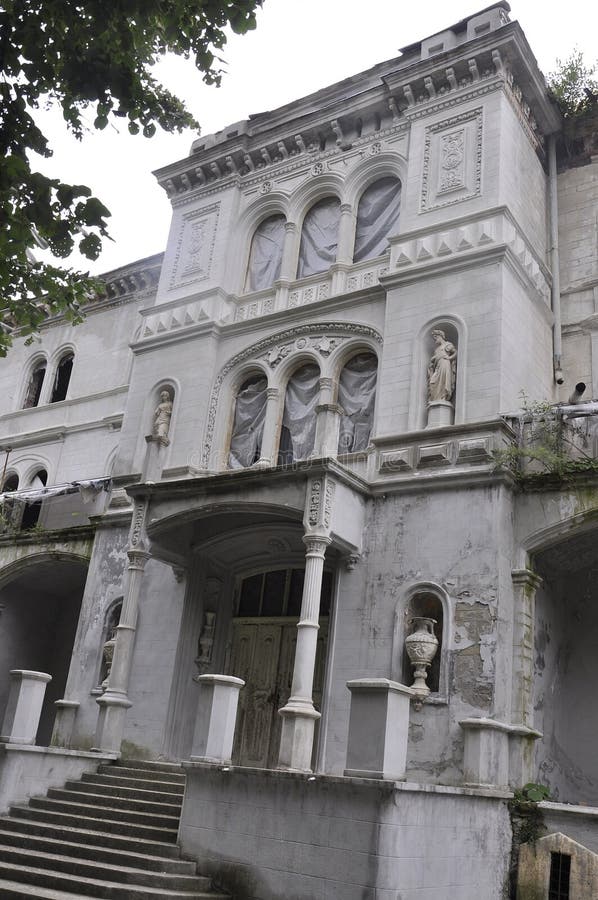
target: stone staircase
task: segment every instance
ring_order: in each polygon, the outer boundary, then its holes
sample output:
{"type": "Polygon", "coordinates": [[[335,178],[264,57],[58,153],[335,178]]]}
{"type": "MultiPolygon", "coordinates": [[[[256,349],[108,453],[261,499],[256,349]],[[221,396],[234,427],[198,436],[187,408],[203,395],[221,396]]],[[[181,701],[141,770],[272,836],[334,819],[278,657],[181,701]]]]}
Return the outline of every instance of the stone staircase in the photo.
{"type": "Polygon", "coordinates": [[[114,898],[118,900],[230,900],[230,895],[214,891],[209,878],[197,875],[195,862],[182,860],[176,841],[186,778],[179,765],[124,760],[115,765],[100,765],[97,774],[84,774],[80,781],[68,781],[63,789],[50,788],[46,797],[32,797],[27,805],[13,805],[8,816],[0,817],[0,898],[46,898],[50,900],[73,900],[83,898],[114,898]]]}

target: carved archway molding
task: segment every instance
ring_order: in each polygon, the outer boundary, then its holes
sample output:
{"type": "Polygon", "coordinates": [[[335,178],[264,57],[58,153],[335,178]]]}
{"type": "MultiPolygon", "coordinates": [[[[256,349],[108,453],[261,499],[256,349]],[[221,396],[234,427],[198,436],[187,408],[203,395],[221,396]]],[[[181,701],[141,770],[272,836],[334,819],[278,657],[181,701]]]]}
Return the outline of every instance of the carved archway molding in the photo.
{"type": "Polygon", "coordinates": [[[31,550],[0,569],[0,590],[15,579],[40,563],[55,562],[59,564],[63,562],[77,563],[88,569],[90,563],[91,549],[89,553],[72,551],[58,550],[51,550],[42,551],[31,550]]]}
{"type": "Polygon", "coordinates": [[[209,404],[205,438],[202,452],[201,465],[204,470],[208,468],[216,423],[218,406],[222,386],[229,373],[243,363],[253,359],[265,358],[270,368],[274,370],[280,361],[295,353],[299,354],[309,348],[316,351],[322,358],[327,358],[340,344],[352,339],[365,338],[382,345],[382,336],[375,328],[357,323],[331,322],[323,322],[297,326],[271,335],[247,347],[235,355],[220,369],[213,386],[209,404]]]}

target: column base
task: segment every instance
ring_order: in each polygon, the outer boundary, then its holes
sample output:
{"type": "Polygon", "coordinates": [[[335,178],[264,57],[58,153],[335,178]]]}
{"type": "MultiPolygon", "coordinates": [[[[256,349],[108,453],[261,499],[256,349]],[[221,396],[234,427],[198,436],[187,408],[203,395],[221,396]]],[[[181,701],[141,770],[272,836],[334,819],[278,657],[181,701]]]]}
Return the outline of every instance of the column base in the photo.
{"type": "Polygon", "coordinates": [[[279,710],[279,714],[283,717],[278,767],[287,771],[304,772],[311,772],[315,724],[321,714],[310,704],[293,703],[291,699],[286,706],[279,710]]]}
{"type": "Polygon", "coordinates": [[[119,753],[123,735],[126,713],[132,704],[124,694],[105,694],[96,701],[100,707],[94,743],[92,750],[104,752],[114,752],[119,753]]]}

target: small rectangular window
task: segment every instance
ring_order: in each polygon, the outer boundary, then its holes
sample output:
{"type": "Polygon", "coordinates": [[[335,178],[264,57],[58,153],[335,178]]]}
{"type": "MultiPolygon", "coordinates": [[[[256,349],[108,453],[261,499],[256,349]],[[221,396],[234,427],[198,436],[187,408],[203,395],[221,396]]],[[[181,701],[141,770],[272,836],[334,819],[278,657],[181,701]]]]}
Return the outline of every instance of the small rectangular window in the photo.
{"type": "Polygon", "coordinates": [[[570,879],[571,859],[570,855],[557,852],[552,852],[551,857],[549,888],[548,900],[569,900],[570,896],[570,879]]]}

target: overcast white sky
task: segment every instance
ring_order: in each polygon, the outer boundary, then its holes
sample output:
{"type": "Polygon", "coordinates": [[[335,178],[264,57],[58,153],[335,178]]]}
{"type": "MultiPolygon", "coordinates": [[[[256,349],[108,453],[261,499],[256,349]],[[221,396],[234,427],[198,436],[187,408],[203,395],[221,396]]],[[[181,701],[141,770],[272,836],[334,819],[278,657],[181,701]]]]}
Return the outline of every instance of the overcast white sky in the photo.
{"type": "MultiPolygon", "coordinates": [[[[186,101],[206,135],[254,113],[274,108],[397,55],[398,48],[420,40],[489,5],[482,0],[427,0],[415,4],[394,0],[265,0],[256,31],[241,37],[231,36],[224,50],[228,70],[219,89],[205,86],[191,63],[175,58],[165,60],[159,72],[163,82],[186,101]]],[[[125,124],[118,133],[112,126],[99,133],[91,131],[80,144],[64,132],[60,114],[47,113],[40,123],[50,136],[55,157],[42,163],[43,170],[68,182],[88,184],[111,211],[110,230],[115,243],[105,242],[105,249],[96,264],[74,259],[68,263],[101,273],[164,249],[170,221],[170,203],[150,172],[187,155],[194,135],[191,131],[178,136],[159,133],[152,139],[129,135],[125,124]]],[[[511,18],[520,21],[541,69],[546,73],[553,69],[557,58],[566,58],[575,46],[582,50],[588,63],[598,57],[598,4],[593,0],[572,0],[558,4],[552,0],[511,0],[511,18]]]]}

